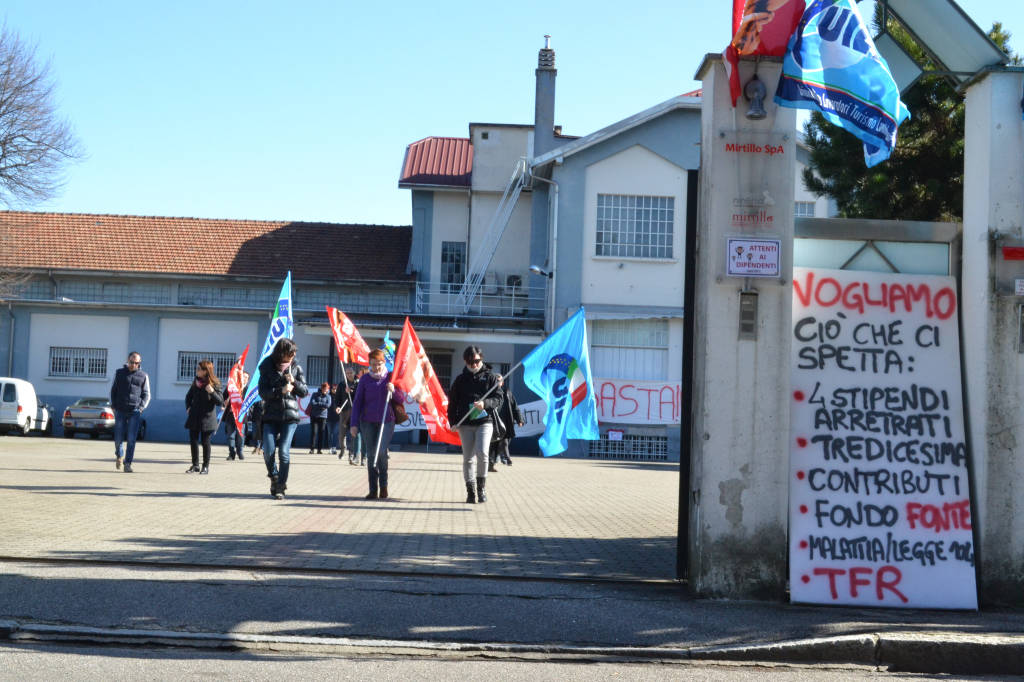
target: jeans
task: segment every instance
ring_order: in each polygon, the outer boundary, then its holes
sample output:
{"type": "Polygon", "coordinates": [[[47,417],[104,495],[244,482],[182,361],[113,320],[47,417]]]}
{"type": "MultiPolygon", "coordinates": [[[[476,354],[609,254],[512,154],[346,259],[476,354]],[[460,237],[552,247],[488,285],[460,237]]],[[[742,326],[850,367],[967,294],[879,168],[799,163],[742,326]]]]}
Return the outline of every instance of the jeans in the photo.
{"type": "Polygon", "coordinates": [[[325,428],[326,422],[326,418],[321,417],[319,418],[311,418],[310,422],[311,426],[310,452],[314,450],[322,451],[324,443],[323,442],[326,438],[326,433],[325,428]]]}
{"type": "Polygon", "coordinates": [[[239,431],[233,417],[228,414],[224,414],[225,433],[227,437],[229,452],[229,457],[235,457],[236,455],[241,459],[244,455],[243,449],[244,445],[243,433],[239,431]]]}
{"type": "Polygon", "coordinates": [[[476,478],[486,478],[488,467],[488,454],[494,423],[488,422],[480,425],[463,425],[458,428],[463,451],[463,466],[464,480],[468,483],[474,483],[476,478]]]}
{"type": "Polygon", "coordinates": [[[277,490],[284,490],[288,477],[290,461],[290,449],[292,440],[298,424],[294,422],[263,422],[262,426],[263,438],[263,454],[269,477],[277,477],[278,483],[277,490]],[[275,459],[275,451],[276,449],[281,466],[279,468],[275,459]]]}
{"type": "Polygon", "coordinates": [[[363,437],[361,431],[354,436],[351,435],[350,429],[346,429],[346,442],[349,453],[349,459],[354,462],[360,460],[360,458],[365,458],[366,454],[363,437]]]}
{"type": "Polygon", "coordinates": [[[127,452],[123,462],[127,465],[132,464],[141,416],[140,410],[127,411],[115,410],[114,436],[115,446],[115,455],[120,458],[124,453],[123,443],[127,439],[127,452]]]}
{"type": "Polygon", "coordinates": [[[340,420],[327,421],[328,441],[328,448],[335,449],[339,447],[340,420]]]}
{"type": "Polygon", "coordinates": [[[383,434],[381,435],[382,424],[373,422],[361,421],[359,431],[366,449],[367,465],[369,488],[370,493],[376,494],[380,488],[388,487],[388,464],[389,454],[387,449],[395,428],[395,422],[384,422],[383,427],[383,434]],[[376,463],[374,461],[374,450],[380,438],[380,447],[376,463]]]}

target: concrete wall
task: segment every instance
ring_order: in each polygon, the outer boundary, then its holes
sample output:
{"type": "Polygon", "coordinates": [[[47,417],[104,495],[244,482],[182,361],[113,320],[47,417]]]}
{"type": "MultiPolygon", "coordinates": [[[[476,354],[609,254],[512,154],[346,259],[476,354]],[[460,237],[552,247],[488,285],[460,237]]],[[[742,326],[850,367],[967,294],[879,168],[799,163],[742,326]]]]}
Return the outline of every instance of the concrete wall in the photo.
{"type": "MultiPolygon", "coordinates": [[[[966,93],[965,168],[962,288],[963,359],[974,491],[978,573],[982,603],[1005,602],[1024,603],[1024,524],[1020,523],[1024,507],[1024,356],[1017,351],[1019,297],[994,291],[994,283],[1001,258],[994,246],[997,238],[1024,245],[1024,127],[1021,120],[1020,97],[1024,75],[1020,70],[987,74],[966,93]]],[[[1023,267],[1014,276],[1024,278],[1023,267]]]]}
{"type": "MultiPolygon", "coordinates": [[[[744,279],[723,277],[725,245],[736,197],[768,190],[773,200],[773,231],[791,251],[795,121],[793,110],[780,108],[772,101],[781,63],[761,61],[759,72],[769,91],[765,101],[769,116],[762,121],[750,121],[730,105],[727,77],[720,58],[711,58],[700,75],[703,80],[702,152],[695,306],[694,365],[689,574],[692,586],[700,595],[735,598],[784,598],[786,584],[789,405],[781,396],[788,395],[791,311],[790,258],[784,260],[782,280],[756,280],[749,284],[759,293],[758,340],[738,340],[739,295],[744,279]],[[727,151],[726,141],[748,138],[782,143],[786,153],[764,166],[764,158],[727,151]]],[[[753,73],[753,62],[741,62],[741,83],[753,73]]]]}

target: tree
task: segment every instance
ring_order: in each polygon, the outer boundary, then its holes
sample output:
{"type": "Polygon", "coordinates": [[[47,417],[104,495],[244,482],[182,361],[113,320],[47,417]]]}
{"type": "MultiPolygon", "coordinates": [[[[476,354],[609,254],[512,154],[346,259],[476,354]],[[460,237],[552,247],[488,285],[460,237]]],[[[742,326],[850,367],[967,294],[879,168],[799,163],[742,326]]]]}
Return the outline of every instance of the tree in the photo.
{"type": "Polygon", "coordinates": [[[20,203],[34,203],[54,197],[64,184],[64,170],[68,162],[80,158],[79,144],[67,121],[57,116],[54,92],[55,86],[51,76],[49,63],[37,64],[34,47],[25,44],[19,37],[4,26],[0,30],[0,200],[8,207],[20,203]]]}
{"type": "MultiPolygon", "coordinates": [[[[841,216],[889,219],[959,221],[962,217],[964,145],[964,105],[961,96],[945,76],[924,76],[902,96],[912,116],[899,128],[896,148],[888,160],[872,168],[866,168],[861,160],[863,155],[861,141],[828,121],[818,112],[812,113],[804,131],[804,141],[810,151],[810,163],[803,171],[803,180],[808,190],[818,196],[827,196],[835,200],[841,216]]],[[[891,19],[887,30],[926,70],[934,68],[924,52],[901,26],[891,19]]],[[[1010,34],[997,21],[988,36],[1008,55],[1010,34]]],[[[1020,58],[1013,55],[1011,63],[1020,64],[1020,58]]],[[[876,13],[876,28],[880,22],[880,14],[876,13]]]]}

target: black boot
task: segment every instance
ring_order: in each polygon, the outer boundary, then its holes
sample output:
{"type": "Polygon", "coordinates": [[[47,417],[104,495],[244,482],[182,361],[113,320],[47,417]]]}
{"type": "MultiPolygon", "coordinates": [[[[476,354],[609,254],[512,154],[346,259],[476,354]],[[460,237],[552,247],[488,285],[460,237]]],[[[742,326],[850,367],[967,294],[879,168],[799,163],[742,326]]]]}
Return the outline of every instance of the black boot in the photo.
{"type": "Polygon", "coordinates": [[[487,501],[485,489],[486,478],[479,477],[476,479],[477,485],[477,494],[478,502],[483,503],[487,501]]]}
{"type": "Polygon", "coordinates": [[[476,503],[476,494],[473,482],[466,482],[467,496],[466,503],[476,503]]]}

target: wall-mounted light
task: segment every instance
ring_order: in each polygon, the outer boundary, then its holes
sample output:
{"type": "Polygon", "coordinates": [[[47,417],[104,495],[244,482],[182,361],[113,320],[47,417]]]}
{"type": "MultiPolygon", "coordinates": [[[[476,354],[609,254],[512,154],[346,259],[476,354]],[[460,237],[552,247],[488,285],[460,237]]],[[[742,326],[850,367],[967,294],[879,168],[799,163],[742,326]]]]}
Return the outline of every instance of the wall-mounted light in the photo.
{"type": "Polygon", "coordinates": [[[534,274],[546,277],[550,279],[553,277],[553,272],[550,272],[536,265],[529,265],[529,271],[534,274]]]}
{"type": "Polygon", "coordinates": [[[767,113],[764,107],[764,100],[767,95],[767,90],[764,84],[755,73],[744,87],[744,96],[751,104],[746,116],[749,120],[760,120],[766,118],[767,113]]]}

